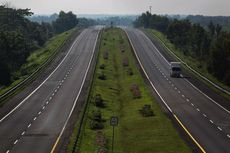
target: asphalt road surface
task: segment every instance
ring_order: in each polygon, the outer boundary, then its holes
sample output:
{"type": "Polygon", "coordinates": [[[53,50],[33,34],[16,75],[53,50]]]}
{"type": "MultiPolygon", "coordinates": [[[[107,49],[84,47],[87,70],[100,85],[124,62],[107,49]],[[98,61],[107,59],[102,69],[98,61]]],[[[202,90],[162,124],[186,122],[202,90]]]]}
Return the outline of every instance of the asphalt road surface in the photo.
{"type": "Polygon", "coordinates": [[[66,125],[74,106],[77,106],[77,99],[81,90],[93,56],[98,35],[99,29],[95,28],[91,28],[83,31],[76,39],[64,59],[58,66],[38,88],[19,104],[17,108],[5,115],[0,121],[0,153],[7,153],[12,152],[19,153],[50,153],[58,139],[61,135],[66,125]]]}
{"type": "Polygon", "coordinates": [[[169,63],[144,33],[137,29],[127,28],[125,29],[131,41],[135,51],[152,84],[155,88],[159,95],[162,100],[171,112],[173,115],[177,116],[180,121],[189,132],[194,139],[198,144],[203,151],[203,152],[214,153],[230,153],[230,112],[226,109],[219,105],[218,106],[218,101],[215,101],[203,93],[192,84],[185,78],[171,78],[169,75],[169,63]]]}

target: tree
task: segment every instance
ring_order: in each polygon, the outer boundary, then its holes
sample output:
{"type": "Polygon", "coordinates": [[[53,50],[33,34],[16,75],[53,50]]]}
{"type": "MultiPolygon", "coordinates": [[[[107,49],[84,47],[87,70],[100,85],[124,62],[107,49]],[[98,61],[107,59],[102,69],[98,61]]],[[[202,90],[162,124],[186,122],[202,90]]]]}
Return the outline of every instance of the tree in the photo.
{"type": "Polygon", "coordinates": [[[78,21],[76,15],[74,15],[71,11],[67,13],[66,13],[63,11],[62,10],[59,14],[59,15],[56,21],[53,22],[53,26],[55,30],[56,33],[61,33],[65,31],[69,30],[73,28],[77,25],[78,21]]]}

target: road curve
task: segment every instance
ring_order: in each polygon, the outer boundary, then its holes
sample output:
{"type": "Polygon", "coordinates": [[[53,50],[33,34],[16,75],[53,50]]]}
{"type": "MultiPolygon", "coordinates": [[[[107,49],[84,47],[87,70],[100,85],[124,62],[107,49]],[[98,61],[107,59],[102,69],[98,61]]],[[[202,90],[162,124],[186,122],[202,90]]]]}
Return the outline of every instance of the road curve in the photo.
{"type": "Polygon", "coordinates": [[[177,116],[179,120],[190,133],[193,137],[195,141],[197,141],[200,148],[204,149],[203,152],[214,153],[226,153],[230,152],[230,115],[229,111],[222,107],[216,104],[214,100],[204,94],[185,78],[171,78],[169,75],[169,63],[159,51],[156,47],[143,32],[137,29],[125,28],[128,36],[141,63],[151,82],[161,97],[171,110],[173,115],[177,116]]]}
{"type": "Polygon", "coordinates": [[[77,107],[77,98],[80,92],[93,56],[98,35],[100,29],[94,28],[90,28],[83,31],[76,39],[64,59],[45,81],[32,93],[14,110],[0,119],[0,153],[9,153],[13,152],[18,153],[49,153],[52,149],[57,139],[60,135],[69,118],[71,112],[74,106],[77,107]]]}

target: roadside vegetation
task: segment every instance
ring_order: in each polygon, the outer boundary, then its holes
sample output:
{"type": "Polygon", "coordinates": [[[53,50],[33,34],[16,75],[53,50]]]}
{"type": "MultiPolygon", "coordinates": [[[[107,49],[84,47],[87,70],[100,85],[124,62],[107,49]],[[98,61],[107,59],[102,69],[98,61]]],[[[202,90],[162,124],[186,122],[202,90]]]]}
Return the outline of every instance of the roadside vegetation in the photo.
{"type": "Polygon", "coordinates": [[[135,27],[140,27],[149,28],[155,30],[146,30],[156,36],[169,48],[177,55],[186,62],[190,65],[196,70],[211,80],[219,84],[225,88],[230,90],[230,53],[230,33],[223,30],[221,26],[217,23],[216,25],[211,22],[207,25],[207,29],[203,28],[201,25],[192,23],[188,20],[172,20],[164,16],[153,15],[148,12],[142,14],[135,22],[135,27]]]}
{"type": "Polygon", "coordinates": [[[39,23],[30,21],[27,17],[33,14],[29,9],[19,9],[11,8],[5,5],[0,5],[0,49],[0,69],[1,73],[0,78],[0,95],[4,94],[7,91],[25,79],[31,74],[37,70],[40,66],[53,56],[64,43],[68,39],[75,29],[73,29],[77,24],[78,21],[75,15],[71,12],[66,13],[62,11],[59,14],[56,20],[51,23],[44,23],[46,22],[39,23]]]}
{"type": "Polygon", "coordinates": [[[57,19],[51,23],[46,23],[42,22],[42,23],[33,22],[28,19],[28,16],[31,16],[33,13],[28,9],[19,9],[11,8],[5,5],[0,5],[0,49],[1,47],[0,54],[0,69],[1,73],[0,78],[0,86],[7,86],[18,79],[18,72],[21,67],[26,63],[29,56],[33,53],[39,49],[43,48],[46,43],[54,36],[61,33],[69,30],[73,28],[77,25],[77,20],[76,16],[71,12],[66,13],[61,11],[57,19]]]}
{"type": "MultiPolygon", "coordinates": [[[[121,29],[115,28],[111,28],[103,30],[101,41],[99,54],[92,86],[89,97],[88,105],[80,135],[80,138],[77,144],[76,152],[87,153],[91,153],[95,152],[100,153],[112,152],[112,137],[113,129],[110,125],[110,118],[113,116],[117,116],[119,120],[118,124],[115,128],[114,147],[114,152],[119,153],[139,153],[176,152],[184,153],[191,152],[187,145],[183,141],[173,126],[171,121],[161,109],[159,105],[152,96],[150,91],[143,78],[138,67],[127,38],[125,34],[121,29]]],[[[75,140],[76,133],[70,141],[68,152],[72,152],[73,145],[75,140]]]]}

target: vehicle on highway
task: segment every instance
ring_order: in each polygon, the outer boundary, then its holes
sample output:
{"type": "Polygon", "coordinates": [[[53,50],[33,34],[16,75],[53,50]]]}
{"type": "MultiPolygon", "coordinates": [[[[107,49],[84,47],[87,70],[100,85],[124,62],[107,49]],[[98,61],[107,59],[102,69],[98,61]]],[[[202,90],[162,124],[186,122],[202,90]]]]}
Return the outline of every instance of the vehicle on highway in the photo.
{"type": "Polygon", "coordinates": [[[179,62],[170,62],[170,76],[173,77],[180,77],[182,71],[181,68],[181,63],[179,62]]]}

